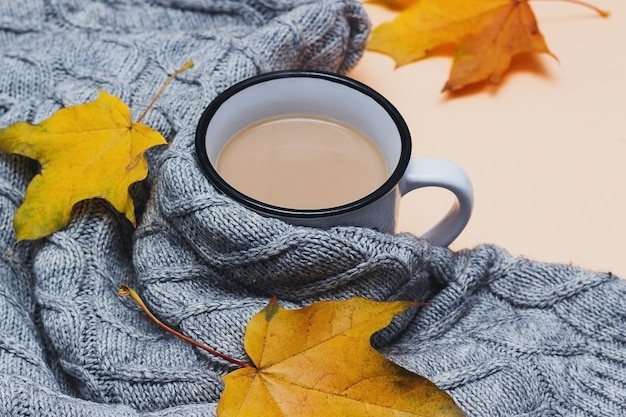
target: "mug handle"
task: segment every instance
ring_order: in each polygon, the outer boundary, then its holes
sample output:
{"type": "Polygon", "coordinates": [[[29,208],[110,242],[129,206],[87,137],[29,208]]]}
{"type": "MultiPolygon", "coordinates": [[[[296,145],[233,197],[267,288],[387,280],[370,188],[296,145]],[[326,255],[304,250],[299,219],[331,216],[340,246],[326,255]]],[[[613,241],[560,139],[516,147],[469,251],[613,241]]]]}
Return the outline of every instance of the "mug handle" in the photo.
{"type": "Polygon", "coordinates": [[[447,160],[435,158],[412,157],[403,177],[399,183],[399,189],[402,196],[415,189],[432,186],[445,188],[451,191],[457,198],[448,212],[440,221],[421,236],[438,246],[447,246],[458,236],[468,223],[473,207],[473,188],[467,173],[457,165],[447,160]]]}

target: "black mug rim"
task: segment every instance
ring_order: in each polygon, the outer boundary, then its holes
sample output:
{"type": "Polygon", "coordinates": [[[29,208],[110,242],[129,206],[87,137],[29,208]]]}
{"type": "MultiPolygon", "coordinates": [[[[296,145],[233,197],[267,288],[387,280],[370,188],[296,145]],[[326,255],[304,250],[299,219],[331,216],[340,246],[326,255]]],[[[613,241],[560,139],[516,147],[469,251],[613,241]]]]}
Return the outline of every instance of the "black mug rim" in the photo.
{"type": "Polygon", "coordinates": [[[390,192],[399,182],[407,168],[411,156],[412,142],[407,124],[395,106],[379,93],[365,84],[346,76],[330,72],[311,70],[283,70],[265,73],[246,79],[235,84],[225,90],[212,100],[202,114],[196,129],[195,138],[195,148],[198,161],[202,171],[212,185],[219,191],[245,206],[256,211],[273,217],[296,218],[321,218],[347,214],[367,206],[390,192]],[[318,78],[337,83],[354,89],[368,96],[377,102],[388,114],[398,130],[401,142],[400,158],[395,169],[385,182],[373,192],[359,199],[340,206],[317,209],[300,209],[288,208],[272,205],[252,198],[233,187],[220,176],[209,160],[206,150],[206,132],[213,117],[218,110],[230,97],[251,86],[276,79],[297,78],[318,78]]]}

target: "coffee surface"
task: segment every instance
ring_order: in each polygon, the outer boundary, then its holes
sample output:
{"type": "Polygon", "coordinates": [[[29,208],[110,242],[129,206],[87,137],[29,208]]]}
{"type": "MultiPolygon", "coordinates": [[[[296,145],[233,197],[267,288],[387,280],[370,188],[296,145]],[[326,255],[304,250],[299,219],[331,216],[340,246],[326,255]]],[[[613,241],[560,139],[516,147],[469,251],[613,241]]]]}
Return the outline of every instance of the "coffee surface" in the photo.
{"type": "Polygon", "coordinates": [[[276,206],[294,209],[319,209],[340,206],[359,199],[373,192],[385,182],[388,176],[386,164],[382,155],[374,143],[360,131],[343,123],[321,117],[305,115],[288,115],[265,120],[244,128],[226,143],[218,158],[216,168],[220,176],[237,190],[257,200],[276,206]]]}

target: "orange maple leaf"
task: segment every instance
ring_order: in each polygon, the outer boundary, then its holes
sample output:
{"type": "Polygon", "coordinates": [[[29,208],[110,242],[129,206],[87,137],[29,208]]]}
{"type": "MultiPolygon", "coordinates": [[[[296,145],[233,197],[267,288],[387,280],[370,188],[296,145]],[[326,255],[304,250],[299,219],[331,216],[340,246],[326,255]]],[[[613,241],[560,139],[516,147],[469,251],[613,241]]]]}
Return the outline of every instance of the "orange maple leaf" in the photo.
{"type": "MultiPolygon", "coordinates": [[[[392,57],[399,66],[427,57],[435,48],[447,45],[455,45],[456,49],[448,80],[442,91],[458,90],[470,84],[486,80],[497,83],[509,67],[514,56],[526,53],[546,53],[554,57],[540,31],[534,14],[527,0],[415,0],[397,18],[375,28],[367,46],[370,50],[385,53],[392,57]]],[[[608,13],[588,4],[573,0],[562,0],[568,2],[580,4],[593,9],[601,16],[606,17],[608,13]]],[[[392,7],[398,7],[395,0],[382,0],[383,5],[391,2],[392,7]]]]}

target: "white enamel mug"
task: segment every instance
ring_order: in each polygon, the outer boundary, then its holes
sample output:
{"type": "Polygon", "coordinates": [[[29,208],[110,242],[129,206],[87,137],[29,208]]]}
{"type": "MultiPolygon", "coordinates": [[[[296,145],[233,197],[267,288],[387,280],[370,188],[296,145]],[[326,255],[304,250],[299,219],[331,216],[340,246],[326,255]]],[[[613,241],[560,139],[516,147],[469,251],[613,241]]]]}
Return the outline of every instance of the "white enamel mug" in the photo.
{"type": "Polygon", "coordinates": [[[205,174],[214,187],[243,205],[263,215],[278,218],[292,224],[323,228],[338,226],[356,226],[372,228],[389,234],[396,231],[396,223],[401,196],[422,187],[441,187],[449,190],[457,197],[451,208],[423,237],[436,245],[447,246],[459,235],[469,221],[473,205],[473,190],[468,176],[459,166],[447,160],[432,158],[411,157],[411,137],[406,123],[393,105],[373,89],[351,78],[331,73],[302,70],[291,70],[267,73],[237,83],[220,94],[211,102],[202,115],[197,128],[195,142],[198,161],[205,174]],[[267,119],[294,114],[303,114],[335,120],[359,130],[372,140],[384,157],[388,170],[388,178],[377,190],[345,205],[320,209],[296,209],[281,207],[253,199],[234,188],[219,175],[215,167],[222,148],[239,131],[251,125],[267,119]]]}

